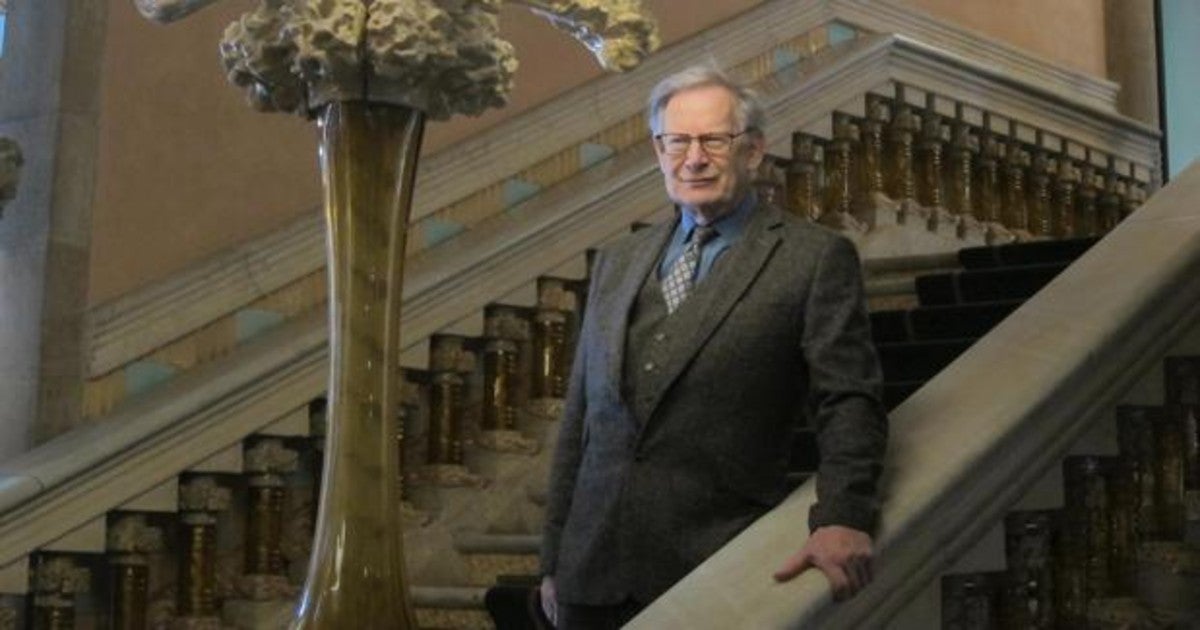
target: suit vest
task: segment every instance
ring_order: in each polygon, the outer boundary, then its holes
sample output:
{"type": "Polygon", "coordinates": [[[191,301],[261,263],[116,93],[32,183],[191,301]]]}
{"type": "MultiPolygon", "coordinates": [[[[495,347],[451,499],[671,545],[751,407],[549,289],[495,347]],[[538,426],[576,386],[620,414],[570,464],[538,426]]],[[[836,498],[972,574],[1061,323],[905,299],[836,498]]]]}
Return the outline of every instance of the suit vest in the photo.
{"type": "MultiPolygon", "coordinates": [[[[701,324],[704,313],[697,305],[696,294],[704,289],[704,282],[693,286],[691,295],[679,305],[674,313],[668,313],[657,274],[660,263],[656,263],[647,275],[631,308],[627,329],[622,378],[622,393],[638,421],[643,424],[648,421],[657,392],[662,390],[666,376],[665,368],[670,360],[685,349],[677,347],[686,340],[687,332],[693,330],[701,324]]],[[[715,264],[708,274],[710,280],[716,270],[715,264]]]]}

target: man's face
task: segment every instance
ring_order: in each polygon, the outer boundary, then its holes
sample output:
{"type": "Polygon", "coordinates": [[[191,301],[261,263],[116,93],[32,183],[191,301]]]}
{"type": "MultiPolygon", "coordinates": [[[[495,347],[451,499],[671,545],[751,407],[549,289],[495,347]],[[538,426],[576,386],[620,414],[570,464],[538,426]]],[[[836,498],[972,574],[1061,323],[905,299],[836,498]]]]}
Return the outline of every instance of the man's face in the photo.
{"type": "MultiPolygon", "coordinates": [[[[682,155],[668,155],[659,141],[654,143],[668,196],[681,207],[701,214],[704,219],[713,220],[728,212],[745,193],[764,154],[764,142],[758,134],[744,134],[736,137],[727,151],[707,151],[695,140],[682,155]]],[[[668,102],[662,113],[659,133],[700,135],[711,134],[739,134],[745,131],[737,126],[734,96],[725,88],[718,86],[702,86],[677,93],[668,102]]]]}

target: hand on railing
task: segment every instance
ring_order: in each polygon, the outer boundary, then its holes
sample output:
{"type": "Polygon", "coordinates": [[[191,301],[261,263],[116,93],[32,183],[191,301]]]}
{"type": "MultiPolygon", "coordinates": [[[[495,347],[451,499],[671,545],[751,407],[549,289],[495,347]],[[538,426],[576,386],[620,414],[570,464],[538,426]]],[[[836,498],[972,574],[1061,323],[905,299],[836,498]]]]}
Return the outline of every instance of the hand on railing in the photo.
{"type": "Polygon", "coordinates": [[[835,600],[842,601],[852,597],[872,580],[873,568],[872,538],[867,534],[852,528],[836,525],[829,525],[814,530],[801,550],[789,558],[773,577],[778,581],[788,581],[811,568],[817,568],[825,574],[831,586],[835,600]]]}

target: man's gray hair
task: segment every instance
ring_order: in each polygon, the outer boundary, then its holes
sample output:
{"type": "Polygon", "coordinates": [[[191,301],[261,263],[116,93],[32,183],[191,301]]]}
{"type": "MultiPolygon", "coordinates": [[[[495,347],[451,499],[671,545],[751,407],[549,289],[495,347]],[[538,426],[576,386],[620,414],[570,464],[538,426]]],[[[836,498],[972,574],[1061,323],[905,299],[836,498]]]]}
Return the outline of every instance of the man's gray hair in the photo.
{"type": "Polygon", "coordinates": [[[662,134],[662,115],[670,99],[680,92],[701,87],[719,86],[729,91],[735,98],[735,122],[741,127],[734,132],[747,131],[762,136],[766,120],[765,111],[756,93],[735,81],[718,68],[707,65],[697,65],[668,76],[659,82],[652,90],[649,98],[648,121],[652,135],[662,134]]]}

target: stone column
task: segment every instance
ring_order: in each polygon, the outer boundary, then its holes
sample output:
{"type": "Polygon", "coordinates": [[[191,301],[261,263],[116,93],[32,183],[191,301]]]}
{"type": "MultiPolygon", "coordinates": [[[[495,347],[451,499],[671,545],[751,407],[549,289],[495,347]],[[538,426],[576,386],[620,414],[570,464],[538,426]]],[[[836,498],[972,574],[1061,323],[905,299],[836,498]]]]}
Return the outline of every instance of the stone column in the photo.
{"type": "Polygon", "coordinates": [[[180,486],[181,557],[180,562],[180,577],[178,585],[177,617],[173,626],[175,630],[220,630],[221,622],[215,596],[216,582],[216,533],[217,513],[229,509],[231,502],[231,490],[220,486],[213,477],[197,477],[180,486]]]}
{"type": "Polygon", "coordinates": [[[1106,63],[1108,78],[1120,84],[1120,89],[1117,95],[1117,109],[1122,113],[1156,127],[1159,123],[1157,52],[1155,32],[1154,0],[1104,0],[1106,63]]]}
{"type": "Polygon", "coordinates": [[[34,598],[31,629],[36,630],[67,630],[75,628],[75,600],[77,595],[88,592],[90,585],[90,574],[88,570],[76,566],[74,560],[65,556],[46,555],[39,558],[35,565],[33,575],[34,598]]]}
{"type": "Polygon", "coordinates": [[[136,514],[125,514],[110,523],[107,534],[108,559],[110,567],[110,582],[109,617],[112,630],[140,630],[148,626],[149,572],[147,555],[164,549],[163,535],[161,529],[149,526],[144,515],[136,514]]]}
{"type": "Polygon", "coordinates": [[[3,70],[0,74],[0,135],[10,137],[22,145],[25,161],[20,194],[8,207],[0,227],[0,401],[0,461],[74,426],[81,416],[82,388],[84,377],[84,319],[86,308],[92,202],[99,116],[99,92],[108,2],[87,2],[75,0],[40,0],[8,4],[3,70]]]}

